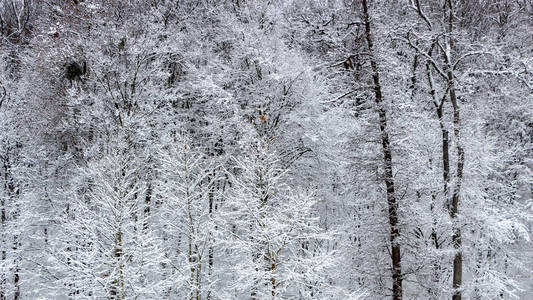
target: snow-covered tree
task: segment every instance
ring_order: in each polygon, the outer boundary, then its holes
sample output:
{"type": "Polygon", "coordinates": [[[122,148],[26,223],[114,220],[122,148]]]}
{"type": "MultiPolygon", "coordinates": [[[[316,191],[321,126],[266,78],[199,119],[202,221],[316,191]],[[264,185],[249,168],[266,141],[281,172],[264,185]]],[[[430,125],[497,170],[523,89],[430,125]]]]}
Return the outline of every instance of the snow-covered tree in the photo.
{"type": "Polygon", "coordinates": [[[270,298],[281,299],[295,297],[307,299],[327,297],[332,291],[328,289],[328,274],[326,270],[332,266],[332,256],[314,251],[315,241],[327,239],[325,232],[320,228],[317,216],[313,212],[313,208],[317,201],[310,192],[301,187],[292,188],[282,181],[288,172],[282,168],[277,154],[269,148],[266,141],[248,136],[242,143],[244,152],[237,159],[235,173],[230,194],[223,206],[219,225],[228,237],[224,240],[225,260],[231,275],[227,279],[230,283],[224,297],[230,297],[259,299],[270,298]]]}

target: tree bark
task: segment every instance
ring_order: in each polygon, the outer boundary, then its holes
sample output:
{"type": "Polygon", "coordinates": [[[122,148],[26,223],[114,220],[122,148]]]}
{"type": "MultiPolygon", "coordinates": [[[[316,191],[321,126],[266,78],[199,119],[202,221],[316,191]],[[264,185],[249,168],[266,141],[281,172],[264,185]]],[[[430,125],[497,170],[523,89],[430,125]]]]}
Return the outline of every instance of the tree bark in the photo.
{"type": "Polygon", "coordinates": [[[400,234],[398,226],[398,204],[395,195],[395,189],[392,168],[392,158],[391,147],[388,133],[387,124],[386,112],[383,106],[383,97],[380,83],[379,72],[376,60],[373,54],[373,42],[371,32],[370,18],[367,1],[362,0],[363,10],[363,15],[365,26],[366,39],[368,46],[368,50],[370,54],[370,64],[372,69],[372,73],[374,88],[375,99],[379,116],[379,122],[381,134],[382,148],[384,159],[384,178],[386,187],[388,210],[390,230],[390,239],[392,251],[392,270],[393,292],[393,300],[398,300],[402,299],[402,282],[400,246],[398,242],[400,234]]]}

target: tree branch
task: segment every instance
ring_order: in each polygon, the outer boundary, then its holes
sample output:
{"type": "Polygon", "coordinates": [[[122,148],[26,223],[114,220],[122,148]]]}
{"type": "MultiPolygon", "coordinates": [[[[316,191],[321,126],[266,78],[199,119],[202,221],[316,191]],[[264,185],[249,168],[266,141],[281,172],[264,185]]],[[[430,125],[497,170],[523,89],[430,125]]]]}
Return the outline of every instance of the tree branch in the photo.
{"type": "Polygon", "coordinates": [[[439,68],[437,64],[433,58],[423,51],[417,46],[413,44],[409,38],[409,33],[407,38],[395,38],[397,39],[405,42],[414,49],[420,54],[428,60],[433,66],[439,74],[439,75],[445,79],[447,79],[447,76],[445,72],[440,68],[439,68]]]}

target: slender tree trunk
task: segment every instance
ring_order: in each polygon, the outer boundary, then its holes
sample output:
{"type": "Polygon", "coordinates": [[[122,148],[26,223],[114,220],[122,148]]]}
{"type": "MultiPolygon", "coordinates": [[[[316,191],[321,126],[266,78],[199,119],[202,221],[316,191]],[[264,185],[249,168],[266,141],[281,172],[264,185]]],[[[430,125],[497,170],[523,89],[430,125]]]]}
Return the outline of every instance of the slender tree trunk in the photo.
{"type": "Polygon", "coordinates": [[[383,106],[383,97],[381,88],[378,68],[376,60],[373,54],[373,42],[371,32],[370,19],[367,0],[362,1],[363,8],[366,38],[370,55],[370,61],[374,86],[375,99],[378,111],[384,161],[385,182],[386,188],[390,230],[390,237],[392,252],[392,270],[393,292],[393,299],[398,300],[402,299],[402,279],[400,247],[398,241],[400,234],[398,226],[398,204],[395,195],[395,189],[392,170],[392,158],[391,147],[388,133],[387,124],[386,112],[383,106]]]}
{"type": "Polygon", "coordinates": [[[277,285],[275,275],[274,277],[274,272],[277,266],[275,262],[271,260],[270,268],[271,276],[271,280],[270,278],[271,284],[271,295],[273,300],[276,294],[276,289],[277,285]]]}
{"type": "Polygon", "coordinates": [[[19,259],[17,253],[18,248],[19,244],[18,237],[16,234],[14,237],[14,242],[13,249],[15,257],[14,259],[15,269],[13,276],[14,289],[14,294],[13,299],[15,300],[19,300],[20,298],[20,274],[19,259]]]}
{"type": "Polygon", "coordinates": [[[188,230],[189,230],[188,243],[188,259],[190,267],[190,290],[189,292],[191,300],[201,300],[200,284],[201,276],[201,270],[200,253],[198,247],[196,243],[196,232],[194,227],[194,223],[192,202],[191,195],[188,189],[186,190],[187,204],[188,230]]]}
{"type": "MultiPolygon", "coordinates": [[[[0,217],[2,229],[2,251],[1,255],[2,261],[2,265],[5,265],[5,263],[7,256],[7,252],[5,248],[6,242],[5,236],[4,234],[6,230],[5,225],[6,227],[6,219],[5,200],[2,198],[0,203],[1,207],[1,213],[0,217]]],[[[7,296],[5,294],[5,287],[7,279],[4,273],[1,274],[0,283],[0,300],[7,300],[7,296]]]]}
{"type": "Polygon", "coordinates": [[[110,292],[110,296],[109,298],[114,300],[119,299],[124,299],[124,292],[123,265],[122,258],[123,254],[122,243],[123,243],[122,238],[122,230],[119,228],[115,236],[115,245],[113,251],[113,255],[117,264],[118,264],[119,273],[113,281],[111,287],[110,292]]]}
{"type": "Polygon", "coordinates": [[[195,286],[194,288],[195,276],[195,263],[193,255],[193,247],[192,240],[193,230],[191,222],[191,217],[190,206],[189,209],[189,213],[188,211],[189,217],[189,224],[188,251],[188,260],[190,268],[190,291],[189,289],[190,300],[194,300],[194,292],[195,286]]]}
{"type": "MultiPolygon", "coordinates": [[[[7,216],[6,211],[6,202],[3,197],[1,200],[1,215],[2,237],[2,265],[6,266],[7,252],[6,248],[7,243],[7,239],[5,235],[6,231],[7,216]]],[[[7,300],[5,285],[7,284],[7,274],[3,273],[2,272],[0,280],[0,300],[7,300]]],[[[10,192],[8,177],[8,169],[9,169],[7,161],[4,161],[4,189],[9,196],[10,192]]]]}
{"type": "MultiPolygon", "coordinates": [[[[430,94],[433,98],[433,102],[441,131],[442,139],[442,152],[443,174],[443,191],[445,196],[449,195],[448,194],[448,188],[450,179],[449,176],[450,171],[449,150],[449,133],[444,124],[443,115],[443,106],[446,98],[445,94],[442,99],[439,100],[436,93],[436,90],[430,64],[428,63],[426,66],[426,70],[429,84],[430,88],[430,94]]],[[[431,50],[428,55],[431,56],[431,50]]]]}
{"type": "MultiPolygon", "coordinates": [[[[463,176],[464,156],[464,151],[461,145],[460,137],[459,110],[455,93],[454,88],[450,87],[450,96],[454,111],[454,133],[456,141],[458,161],[457,162],[457,169],[456,182],[452,198],[452,204],[450,214],[453,219],[457,219],[458,208],[460,197],[460,190],[463,176]]],[[[456,250],[453,266],[453,285],[455,292],[452,300],[460,300],[461,296],[462,272],[461,231],[459,227],[455,224],[452,239],[453,245],[456,250]]]]}
{"type": "Polygon", "coordinates": [[[201,300],[201,276],[202,268],[200,252],[197,245],[195,245],[196,268],[196,281],[195,285],[196,287],[195,300],[201,300]]]}
{"type": "Polygon", "coordinates": [[[150,211],[151,203],[151,199],[152,191],[151,184],[148,184],[148,187],[146,192],[145,201],[144,215],[143,228],[145,235],[148,231],[149,225],[150,211]]]}
{"type": "MultiPolygon", "coordinates": [[[[449,88],[449,95],[453,110],[453,119],[454,133],[457,151],[457,166],[455,183],[450,210],[451,217],[455,220],[457,217],[463,173],[464,161],[464,149],[463,151],[460,135],[460,112],[456,95],[455,84],[455,77],[453,71],[452,61],[451,57],[454,46],[453,30],[454,14],[452,0],[447,0],[448,14],[448,24],[447,32],[448,36],[447,53],[444,53],[444,57],[447,67],[447,73],[449,88]]],[[[453,246],[456,250],[453,265],[453,285],[454,291],[453,300],[461,300],[462,270],[461,231],[457,224],[455,224],[452,239],[453,246]]]]}
{"type": "MultiPolygon", "coordinates": [[[[215,186],[212,182],[216,176],[216,170],[212,170],[212,175],[208,176],[209,192],[208,197],[209,201],[208,206],[209,204],[208,211],[210,217],[214,212],[214,194],[215,186]]],[[[213,274],[214,260],[214,250],[213,246],[214,242],[214,238],[212,232],[209,232],[209,236],[208,238],[210,243],[208,249],[208,275],[210,281],[213,274]]],[[[209,287],[206,298],[209,300],[211,299],[211,288],[209,287]]],[[[218,230],[216,224],[214,230],[218,230]]]]}
{"type": "MultiPolygon", "coordinates": [[[[15,208],[11,215],[12,219],[16,220],[20,213],[20,210],[16,202],[16,199],[20,192],[15,183],[11,174],[11,167],[8,159],[5,157],[4,164],[4,181],[5,191],[7,192],[8,198],[15,208]]],[[[16,300],[20,299],[20,259],[17,253],[19,249],[20,244],[18,235],[14,235],[12,247],[14,257],[13,262],[15,266],[13,273],[13,278],[14,290],[13,299],[16,300]]],[[[5,207],[5,200],[2,199],[1,223],[4,230],[7,222],[7,217],[5,207]]],[[[5,263],[7,256],[5,248],[2,252],[2,261],[5,263]]],[[[4,287],[0,293],[0,299],[7,299],[7,295],[4,294],[4,287]]],[[[6,283],[8,277],[5,277],[0,279],[2,280],[2,285],[6,283]]]]}
{"type": "Polygon", "coordinates": [[[411,100],[414,101],[416,95],[417,89],[417,78],[416,73],[419,62],[419,55],[417,54],[415,54],[413,61],[412,69],[411,84],[410,88],[411,90],[411,100]]]}
{"type": "MultiPolygon", "coordinates": [[[[442,99],[438,100],[437,94],[430,63],[428,62],[426,65],[426,71],[428,82],[430,89],[430,94],[432,98],[435,109],[436,114],[439,124],[441,130],[442,140],[441,149],[442,147],[443,181],[443,194],[446,199],[448,197],[449,175],[450,166],[449,157],[449,135],[443,120],[443,106],[446,98],[446,94],[443,95],[442,99]]],[[[432,230],[432,237],[434,241],[436,250],[439,247],[438,238],[435,226],[432,230]]],[[[427,55],[432,56],[432,48],[427,55]]],[[[431,210],[433,211],[434,207],[434,203],[432,203],[431,210]]],[[[434,195],[433,200],[437,197],[434,195]]]]}

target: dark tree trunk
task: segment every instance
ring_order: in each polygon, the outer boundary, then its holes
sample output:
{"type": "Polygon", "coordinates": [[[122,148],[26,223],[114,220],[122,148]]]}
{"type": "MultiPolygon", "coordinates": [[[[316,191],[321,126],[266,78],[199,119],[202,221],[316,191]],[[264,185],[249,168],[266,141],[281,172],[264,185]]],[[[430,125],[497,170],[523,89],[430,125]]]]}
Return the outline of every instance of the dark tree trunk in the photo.
{"type": "MultiPolygon", "coordinates": [[[[4,234],[6,232],[5,227],[7,222],[6,205],[5,198],[1,198],[1,217],[2,235],[2,239],[3,245],[7,245],[7,240],[4,234]]],[[[5,293],[5,286],[7,282],[7,274],[2,274],[2,278],[0,278],[0,300],[6,300],[7,296],[5,293]]],[[[9,194],[8,173],[8,163],[4,160],[4,188],[9,194]]],[[[4,265],[7,258],[7,252],[4,247],[2,250],[2,262],[4,265]]]]}
{"type": "Polygon", "coordinates": [[[151,184],[149,184],[146,192],[145,201],[144,216],[143,227],[144,233],[148,233],[147,232],[149,228],[149,221],[150,215],[151,199],[152,191],[151,184]]]}
{"type": "MultiPolygon", "coordinates": [[[[441,131],[442,141],[441,147],[442,151],[442,158],[443,170],[442,174],[443,178],[443,195],[445,199],[448,199],[449,173],[450,168],[449,153],[449,134],[443,119],[443,107],[447,96],[447,92],[445,92],[440,100],[438,99],[436,89],[435,82],[434,82],[431,64],[428,62],[426,65],[426,71],[428,82],[430,88],[429,92],[432,98],[441,131]]],[[[432,237],[434,243],[435,249],[439,249],[440,246],[437,232],[436,221],[433,219],[433,225],[431,237],[432,237]]],[[[434,267],[434,282],[438,283],[441,272],[440,266],[438,262],[435,262],[434,267]]],[[[433,201],[430,206],[432,213],[435,206],[436,195],[432,194],[433,201]]],[[[427,55],[431,58],[434,44],[429,51],[427,55]]],[[[438,295],[434,294],[434,299],[437,299],[438,295]]]]}
{"type": "MultiPolygon", "coordinates": [[[[8,203],[14,204],[15,209],[10,216],[12,220],[16,220],[18,218],[20,210],[16,202],[16,200],[20,192],[15,182],[11,173],[11,165],[7,156],[4,160],[3,176],[4,178],[4,189],[6,190],[8,197],[8,203]]],[[[14,290],[13,299],[16,300],[20,299],[20,259],[18,253],[21,244],[18,235],[13,235],[13,241],[12,248],[14,256],[13,262],[15,266],[13,272],[13,280],[14,290]]],[[[2,198],[1,224],[3,228],[6,225],[8,217],[6,211],[6,202],[2,198]]],[[[2,291],[0,291],[0,299],[7,299],[7,296],[4,292],[4,287],[0,286],[2,291]]],[[[2,252],[2,260],[4,264],[7,259],[7,253],[5,249],[2,252]]],[[[7,282],[7,276],[0,279],[3,286],[7,282]]],[[[4,243],[7,238],[3,235],[4,243]]]]}
{"type": "Polygon", "coordinates": [[[20,272],[19,261],[17,253],[17,251],[19,247],[18,236],[15,235],[14,240],[14,244],[13,248],[15,256],[16,257],[14,261],[15,264],[15,268],[13,276],[14,290],[15,288],[13,299],[15,300],[19,300],[20,298],[20,272]]]}
{"type": "MultiPolygon", "coordinates": [[[[455,183],[450,210],[451,217],[455,220],[457,216],[460,197],[460,191],[463,177],[464,157],[464,152],[460,137],[460,112],[456,95],[455,84],[455,77],[453,71],[451,56],[454,46],[453,30],[454,14],[452,0],[447,0],[448,16],[448,25],[447,32],[449,36],[448,53],[443,53],[447,67],[447,73],[449,88],[449,95],[453,110],[453,123],[454,133],[457,151],[457,166],[455,183]]],[[[452,239],[453,246],[456,250],[453,265],[453,285],[454,291],[453,300],[461,300],[462,271],[461,232],[459,226],[455,223],[452,239]]]]}
{"type": "MultiPolygon", "coordinates": [[[[2,197],[0,204],[1,207],[2,205],[2,210],[0,220],[2,221],[0,225],[2,226],[2,245],[6,245],[6,242],[5,237],[3,233],[5,232],[6,221],[6,214],[5,201],[2,197]]],[[[3,273],[0,279],[0,300],[6,300],[7,298],[5,294],[5,289],[6,279],[4,274],[3,273]]],[[[6,264],[5,263],[7,256],[7,252],[4,247],[2,250],[2,264],[6,264]]]]}
{"type": "MultiPolygon", "coordinates": [[[[208,197],[209,201],[208,206],[209,204],[208,211],[209,215],[212,216],[214,209],[214,194],[215,184],[213,184],[214,179],[216,176],[215,170],[213,170],[212,175],[208,176],[209,192],[208,197]]],[[[210,280],[213,273],[214,259],[214,251],[213,244],[210,244],[208,248],[208,275],[210,280]]],[[[210,231],[209,236],[209,240],[214,243],[213,235],[210,231]]],[[[211,300],[211,290],[209,290],[207,294],[207,300],[211,300]]],[[[217,228],[215,225],[215,231],[217,228]]]]}
{"type": "MultiPolygon", "coordinates": [[[[4,233],[5,232],[6,216],[5,203],[4,199],[1,199],[1,204],[0,202],[1,208],[1,219],[2,233],[4,233]]],[[[4,291],[5,291],[6,278],[5,277],[3,273],[0,279],[0,300],[6,300],[7,298],[4,291]]],[[[5,247],[2,251],[1,255],[2,259],[2,264],[5,264],[5,261],[7,257],[7,253],[5,249],[5,247]]],[[[2,234],[2,244],[6,246],[6,243],[5,236],[2,234]]]]}
{"type": "Polygon", "coordinates": [[[123,249],[122,230],[120,227],[115,235],[115,243],[113,251],[113,255],[118,265],[119,271],[115,278],[113,280],[111,284],[110,293],[110,297],[108,298],[115,300],[124,298],[124,295],[122,294],[124,286],[123,267],[122,256],[123,258],[123,249]]]}
{"type": "Polygon", "coordinates": [[[395,195],[395,190],[392,169],[392,157],[391,148],[387,126],[386,110],[383,106],[383,97],[381,88],[378,68],[376,60],[373,54],[373,42],[371,32],[370,19],[367,0],[362,1],[363,8],[366,38],[370,55],[370,61],[374,86],[375,99],[379,117],[379,122],[381,134],[382,147],[384,158],[384,177],[386,188],[388,209],[390,230],[390,239],[392,251],[392,270],[393,292],[393,299],[398,300],[402,299],[402,284],[401,263],[400,246],[398,242],[400,234],[398,226],[398,204],[395,195]]]}
{"type": "MultiPolygon", "coordinates": [[[[456,219],[458,211],[458,207],[460,198],[460,190],[463,176],[464,156],[464,151],[461,145],[460,138],[460,123],[459,125],[460,118],[458,105],[452,81],[450,91],[450,97],[454,111],[453,115],[454,131],[456,142],[458,160],[457,163],[457,170],[455,187],[453,192],[451,209],[450,212],[452,218],[456,219]]],[[[453,286],[455,290],[453,300],[460,300],[461,298],[462,271],[461,232],[459,227],[455,224],[452,239],[453,246],[456,250],[453,266],[453,286]]],[[[453,79],[451,71],[447,73],[451,81],[453,79]]]]}

